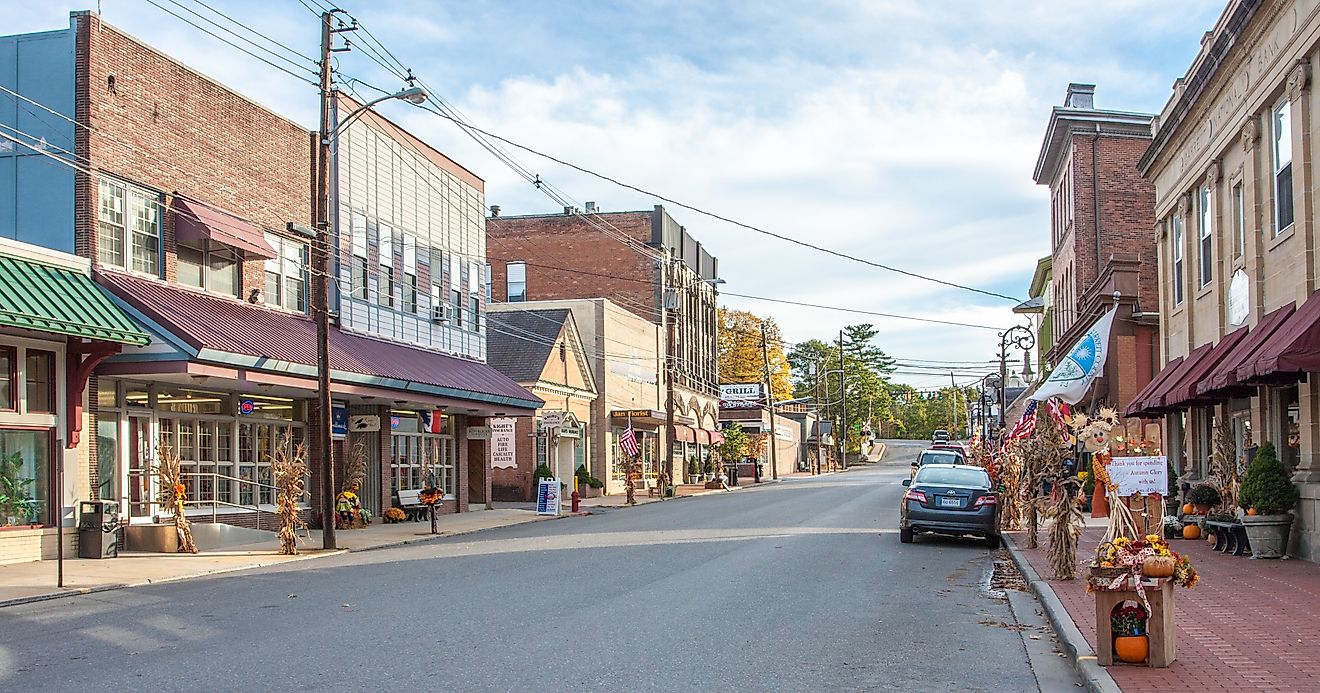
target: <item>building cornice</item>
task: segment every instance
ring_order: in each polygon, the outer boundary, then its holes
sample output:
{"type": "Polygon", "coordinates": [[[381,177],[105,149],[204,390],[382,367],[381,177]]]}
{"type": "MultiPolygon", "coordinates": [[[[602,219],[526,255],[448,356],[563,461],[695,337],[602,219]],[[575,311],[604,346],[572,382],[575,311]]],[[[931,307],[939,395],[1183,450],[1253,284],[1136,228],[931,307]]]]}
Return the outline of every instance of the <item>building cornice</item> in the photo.
{"type": "Polygon", "coordinates": [[[1050,185],[1055,181],[1059,167],[1066,158],[1065,146],[1073,134],[1098,135],[1109,137],[1119,137],[1150,138],[1155,115],[1145,113],[1073,108],[1057,106],[1052,109],[1049,122],[1032,178],[1037,184],[1050,185]]]}

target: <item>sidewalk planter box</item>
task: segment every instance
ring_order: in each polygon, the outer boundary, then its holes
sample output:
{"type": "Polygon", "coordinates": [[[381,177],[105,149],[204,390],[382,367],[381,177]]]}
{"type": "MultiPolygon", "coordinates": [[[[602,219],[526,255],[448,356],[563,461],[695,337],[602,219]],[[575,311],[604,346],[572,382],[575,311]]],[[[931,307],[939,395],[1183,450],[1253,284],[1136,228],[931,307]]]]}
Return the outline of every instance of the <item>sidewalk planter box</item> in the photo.
{"type": "MultiPolygon", "coordinates": [[[[1176,659],[1175,640],[1174,607],[1172,593],[1173,582],[1167,578],[1144,578],[1142,585],[1150,607],[1146,633],[1148,652],[1144,665],[1159,668],[1167,667],[1176,659]]],[[[1115,578],[1128,573],[1125,569],[1092,567],[1087,580],[1093,588],[1096,602],[1096,625],[1097,661],[1102,666],[1112,666],[1115,662],[1115,635],[1112,631],[1111,615],[1116,607],[1125,602],[1141,603],[1141,598],[1128,581],[1119,589],[1111,590],[1107,588],[1115,578]]]]}
{"type": "Polygon", "coordinates": [[[129,551],[164,553],[178,553],[178,530],[172,522],[168,524],[131,524],[125,527],[125,548],[129,551]]]}
{"type": "Polygon", "coordinates": [[[1241,518],[1251,549],[1253,558],[1279,558],[1285,555],[1293,514],[1286,514],[1245,516],[1241,518]]]}

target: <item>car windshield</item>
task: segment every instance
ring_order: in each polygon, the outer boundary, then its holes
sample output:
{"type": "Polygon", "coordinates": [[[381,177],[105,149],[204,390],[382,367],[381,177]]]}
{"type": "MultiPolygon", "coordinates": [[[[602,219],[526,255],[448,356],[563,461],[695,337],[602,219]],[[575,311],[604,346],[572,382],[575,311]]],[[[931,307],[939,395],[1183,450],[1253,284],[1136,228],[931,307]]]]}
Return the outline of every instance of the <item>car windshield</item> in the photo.
{"type": "Polygon", "coordinates": [[[926,451],[920,455],[919,465],[933,464],[957,464],[963,461],[961,455],[953,451],[926,451]]]}
{"type": "Polygon", "coordinates": [[[990,484],[988,475],[984,470],[976,468],[924,467],[917,473],[914,483],[953,486],[989,488],[990,484]]]}

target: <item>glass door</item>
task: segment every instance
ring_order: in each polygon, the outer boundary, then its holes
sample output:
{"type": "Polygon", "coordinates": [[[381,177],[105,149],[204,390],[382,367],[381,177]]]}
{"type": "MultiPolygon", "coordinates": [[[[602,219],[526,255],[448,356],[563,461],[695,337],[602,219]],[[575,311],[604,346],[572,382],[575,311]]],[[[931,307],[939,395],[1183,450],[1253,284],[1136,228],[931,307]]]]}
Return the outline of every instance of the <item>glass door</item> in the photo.
{"type": "Polygon", "coordinates": [[[151,475],[155,447],[153,443],[151,416],[147,415],[134,415],[128,417],[129,430],[128,439],[128,463],[126,485],[127,490],[128,512],[131,519],[148,522],[154,513],[154,509],[151,503],[156,494],[156,485],[151,475]]]}

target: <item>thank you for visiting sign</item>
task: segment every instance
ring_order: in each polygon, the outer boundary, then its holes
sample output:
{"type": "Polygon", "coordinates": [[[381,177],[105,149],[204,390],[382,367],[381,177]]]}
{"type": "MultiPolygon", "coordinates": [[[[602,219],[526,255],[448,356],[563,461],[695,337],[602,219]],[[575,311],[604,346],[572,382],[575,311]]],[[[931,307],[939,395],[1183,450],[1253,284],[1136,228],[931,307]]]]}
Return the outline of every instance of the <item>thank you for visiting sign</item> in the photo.
{"type": "Polygon", "coordinates": [[[1167,458],[1163,456],[1145,456],[1143,457],[1113,457],[1107,468],[1112,483],[1117,486],[1118,495],[1124,497],[1140,494],[1147,495],[1152,494],[1167,495],[1167,458]]]}
{"type": "Polygon", "coordinates": [[[537,507],[536,511],[538,515],[560,515],[560,501],[561,489],[559,479],[549,479],[543,478],[539,481],[537,493],[537,507]]]}
{"type": "Polygon", "coordinates": [[[517,464],[516,457],[515,434],[516,418],[498,418],[490,420],[489,425],[491,432],[490,438],[491,462],[492,468],[515,468],[517,464]]]}

